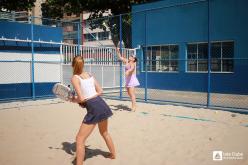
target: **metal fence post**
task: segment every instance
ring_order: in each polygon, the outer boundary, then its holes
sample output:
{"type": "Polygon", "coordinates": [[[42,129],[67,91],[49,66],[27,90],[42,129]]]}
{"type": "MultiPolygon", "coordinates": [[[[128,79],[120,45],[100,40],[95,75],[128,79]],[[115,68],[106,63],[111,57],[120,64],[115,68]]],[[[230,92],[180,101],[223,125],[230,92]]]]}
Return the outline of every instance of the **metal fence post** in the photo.
{"type": "Polygon", "coordinates": [[[78,25],[77,28],[77,36],[78,44],[78,48],[77,55],[80,55],[80,22],[76,25],[78,25]]]}
{"type": "Polygon", "coordinates": [[[146,21],[147,17],[147,13],[145,11],[145,54],[144,55],[145,59],[144,57],[145,66],[144,64],[145,68],[145,101],[147,101],[147,19],[146,21]]]}
{"type": "Polygon", "coordinates": [[[81,27],[82,25],[81,31],[82,31],[81,35],[82,41],[81,40],[81,45],[84,45],[85,40],[84,33],[85,26],[85,22],[83,14],[82,13],[80,19],[81,17],[81,24],[82,22],[81,27]]]}
{"type": "Polygon", "coordinates": [[[208,81],[207,85],[208,83],[207,92],[207,106],[208,108],[211,104],[211,48],[210,33],[210,1],[208,0],[208,12],[207,10],[208,16],[208,81]]]}
{"type": "Polygon", "coordinates": [[[34,41],[33,43],[34,37],[34,18],[35,17],[31,16],[31,50],[32,54],[31,67],[31,73],[32,89],[32,99],[33,99],[37,98],[35,96],[35,80],[34,75],[35,77],[34,70],[34,41]]]}
{"type": "MultiPolygon", "coordinates": [[[[119,18],[119,28],[120,42],[119,40],[120,44],[119,46],[120,48],[120,52],[122,55],[122,15],[120,15],[119,18]]],[[[122,75],[123,77],[122,73],[123,75],[122,70],[122,61],[120,61],[120,98],[121,100],[123,96],[122,95],[122,75]]]]}

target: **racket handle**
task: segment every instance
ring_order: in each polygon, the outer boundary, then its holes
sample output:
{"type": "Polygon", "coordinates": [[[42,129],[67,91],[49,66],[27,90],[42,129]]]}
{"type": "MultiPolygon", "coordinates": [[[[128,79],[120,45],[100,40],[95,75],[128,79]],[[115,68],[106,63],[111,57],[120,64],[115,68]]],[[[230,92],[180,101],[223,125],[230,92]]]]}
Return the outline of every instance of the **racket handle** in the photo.
{"type": "Polygon", "coordinates": [[[72,96],[75,96],[76,94],[75,90],[72,90],[72,96]]]}
{"type": "Polygon", "coordinates": [[[74,97],[76,95],[75,90],[72,89],[70,85],[67,86],[71,89],[72,93],[71,91],[71,96],[69,97],[74,97]]]}

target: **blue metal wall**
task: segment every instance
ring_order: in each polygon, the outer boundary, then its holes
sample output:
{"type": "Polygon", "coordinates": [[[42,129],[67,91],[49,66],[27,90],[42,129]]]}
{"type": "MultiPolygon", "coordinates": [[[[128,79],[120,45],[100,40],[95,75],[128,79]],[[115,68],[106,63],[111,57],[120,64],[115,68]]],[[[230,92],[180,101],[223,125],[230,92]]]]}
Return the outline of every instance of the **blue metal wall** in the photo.
{"type": "MultiPolygon", "coordinates": [[[[137,47],[137,45],[154,45],[179,44],[179,72],[175,73],[160,73],[148,72],[147,87],[149,88],[173,90],[194,91],[207,92],[207,73],[186,73],[186,44],[190,42],[208,42],[208,1],[176,0],[165,0],[163,1],[133,6],[132,11],[133,12],[132,16],[133,20],[132,25],[132,35],[133,47],[137,47]]],[[[211,92],[222,93],[248,94],[248,90],[247,86],[248,82],[247,74],[248,70],[248,61],[237,60],[240,58],[248,58],[247,44],[248,42],[248,13],[247,11],[248,1],[244,0],[210,0],[210,16],[209,20],[210,32],[209,36],[211,41],[234,40],[234,48],[234,73],[211,73],[211,92]]],[[[145,77],[145,73],[141,72],[139,76],[142,87],[144,87],[145,77]]]]}
{"type": "MultiPolygon", "coordinates": [[[[1,22],[0,23],[0,37],[11,38],[15,38],[15,37],[19,39],[25,40],[28,38],[30,41],[31,37],[31,24],[21,23],[15,22],[11,22],[3,21],[1,22]]],[[[63,40],[62,37],[62,28],[45,26],[39,25],[34,25],[34,40],[50,41],[56,42],[60,42],[63,40]]]]}
{"type": "MultiPolygon", "coordinates": [[[[6,84],[0,82],[0,100],[4,100],[26,98],[32,98],[32,90],[33,92],[32,82],[20,82],[13,82],[6,84]]],[[[4,21],[0,23],[0,37],[11,39],[31,40],[31,24],[20,23],[14,22],[8,22],[4,21]]],[[[36,41],[40,40],[43,41],[62,42],[62,28],[48,27],[50,26],[33,25],[34,40],[36,41]]],[[[4,53],[13,53],[17,56],[16,54],[19,54],[20,58],[25,56],[28,54],[32,54],[31,46],[31,42],[20,42],[6,41],[0,40],[0,54],[4,55],[4,53]]],[[[34,43],[34,57],[36,53],[44,54],[43,63],[50,63],[46,60],[46,56],[57,54],[59,57],[60,51],[60,45],[39,43],[34,43]]],[[[35,82],[35,97],[43,97],[52,96],[52,88],[55,82],[35,82]]],[[[21,62],[11,60],[10,63],[25,63],[29,62],[31,65],[32,61],[25,61],[21,62]]],[[[0,61],[0,65],[8,62],[8,60],[0,61]]],[[[43,67],[38,69],[44,70],[47,68],[43,67]]],[[[1,72],[5,72],[8,74],[6,70],[1,70],[1,72]]],[[[12,77],[16,75],[8,75],[12,77]]],[[[48,73],[49,75],[54,74],[52,73],[48,73]]],[[[12,57],[5,57],[8,59],[12,57]]],[[[11,56],[11,54],[8,54],[8,56],[11,56]]],[[[40,65],[42,61],[39,61],[40,65]]],[[[40,75],[34,75],[38,77],[40,75]]],[[[30,67],[30,72],[32,70],[30,67]]]]}

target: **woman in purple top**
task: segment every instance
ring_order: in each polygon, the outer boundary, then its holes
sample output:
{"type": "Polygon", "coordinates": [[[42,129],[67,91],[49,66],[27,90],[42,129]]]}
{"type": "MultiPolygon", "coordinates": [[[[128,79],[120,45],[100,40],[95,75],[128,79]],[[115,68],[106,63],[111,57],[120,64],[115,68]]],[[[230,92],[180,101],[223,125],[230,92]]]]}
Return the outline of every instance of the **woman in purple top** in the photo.
{"type": "Polygon", "coordinates": [[[137,58],[135,56],[131,56],[127,59],[128,58],[123,57],[118,49],[116,49],[118,58],[126,65],[125,67],[126,87],[128,94],[131,99],[132,103],[132,111],[135,111],[136,109],[136,102],[135,91],[135,87],[140,85],[140,84],[136,76],[136,66],[137,58]]]}

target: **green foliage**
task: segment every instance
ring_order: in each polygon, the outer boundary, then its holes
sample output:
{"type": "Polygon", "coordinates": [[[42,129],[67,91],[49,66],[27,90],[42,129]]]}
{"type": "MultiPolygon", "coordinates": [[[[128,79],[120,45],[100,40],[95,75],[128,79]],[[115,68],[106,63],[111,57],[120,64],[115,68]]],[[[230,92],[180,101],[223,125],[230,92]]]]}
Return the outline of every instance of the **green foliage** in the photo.
{"type": "Polygon", "coordinates": [[[129,13],[131,10],[131,6],[134,4],[140,4],[142,3],[154,1],[155,0],[48,0],[43,4],[42,5],[42,10],[44,14],[44,15],[49,16],[52,18],[62,18],[63,14],[73,13],[75,14],[82,13],[82,11],[87,11],[92,13],[90,17],[91,18],[101,18],[106,10],[111,10],[112,15],[117,15],[125,13],[129,13]]]}
{"type": "MultiPolygon", "coordinates": [[[[43,17],[50,18],[62,18],[64,14],[72,14],[70,13],[77,14],[82,13],[84,10],[91,13],[88,20],[87,19],[87,23],[91,28],[92,30],[98,28],[103,29],[105,32],[109,27],[114,44],[117,45],[120,39],[119,31],[120,29],[120,21],[119,17],[112,17],[117,15],[131,12],[131,6],[134,4],[139,4],[153,1],[155,0],[47,0],[42,6],[43,17]],[[111,17],[107,18],[103,18],[103,14],[108,10],[112,11],[111,12],[111,17]]],[[[131,47],[131,14],[125,14],[122,18],[122,32],[123,30],[122,38],[126,47],[131,47]]]]}
{"type": "Polygon", "coordinates": [[[31,9],[34,5],[34,2],[37,0],[0,0],[0,10],[5,10],[3,9],[10,11],[14,10],[15,11],[20,11],[27,10],[31,9]]]}

